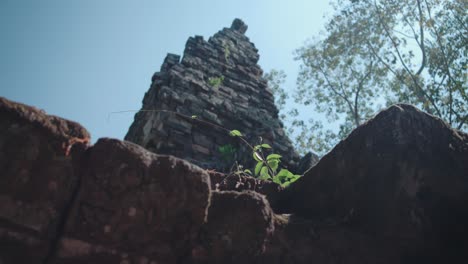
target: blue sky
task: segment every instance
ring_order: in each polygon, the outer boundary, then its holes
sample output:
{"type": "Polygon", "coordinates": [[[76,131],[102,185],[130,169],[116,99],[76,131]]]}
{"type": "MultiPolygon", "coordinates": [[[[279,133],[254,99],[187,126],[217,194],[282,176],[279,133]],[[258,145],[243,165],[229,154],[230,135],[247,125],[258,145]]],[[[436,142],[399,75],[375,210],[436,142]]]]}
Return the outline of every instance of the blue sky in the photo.
{"type": "Polygon", "coordinates": [[[246,34],[259,50],[261,67],[266,71],[275,68],[284,70],[288,76],[286,87],[289,91],[294,88],[298,70],[299,62],[293,60],[293,51],[301,46],[307,39],[317,35],[325,23],[323,16],[333,11],[326,1],[296,0],[281,1],[271,0],[239,0],[233,1],[199,0],[195,1],[119,0],[108,1],[88,0],[73,1],[59,0],[1,0],[0,5],[0,83],[0,96],[44,109],[48,113],[77,121],[89,130],[94,141],[101,137],[123,138],[133,120],[134,113],[115,114],[108,120],[109,112],[140,109],[144,93],[148,90],[152,74],[158,70],[167,53],[182,54],[188,37],[201,34],[206,39],[224,27],[229,27],[234,18],[241,18],[249,27],[246,34]]]}

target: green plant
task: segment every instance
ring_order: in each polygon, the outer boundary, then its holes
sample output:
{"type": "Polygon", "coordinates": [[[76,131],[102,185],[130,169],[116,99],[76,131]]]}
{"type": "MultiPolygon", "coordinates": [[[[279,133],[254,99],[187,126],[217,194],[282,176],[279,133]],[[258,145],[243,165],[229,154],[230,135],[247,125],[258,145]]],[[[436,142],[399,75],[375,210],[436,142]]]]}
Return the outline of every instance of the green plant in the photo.
{"type": "Polygon", "coordinates": [[[208,80],[208,84],[212,87],[216,89],[221,85],[224,80],[224,76],[219,76],[221,77],[210,77],[208,80]]]}
{"type": "MultiPolygon", "coordinates": [[[[272,148],[269,144],[262,144],[260,141],[260,144],[253,146],[248,143],[247,144],[252,150],[252,155],[254,159],[257,163],[254,170],[254,176],[262,180],[270,180],[284,187],[286,187],[300,178],[300,175],[296,175],[288,170],[283,168],[278,171],[279,165],[281,161],[281,155],[273,153],[265,157],[264,150],[272,148]]],[[[246,142],[241,132],[237,130],[233,130],[229,132],[230,136],[238,137],[242,139],[245,144],[246,142]]]]}
{"type": "MultiPolygon", "coordinates": [[[[130,112],[157,112],[174,114],[183,118],[196,121],[227,132],[230,136],[239,138],[243,144],[249,147],[252,151],[252,155],[257,164],[254,170],[254,175],[250,169],[243,169],[243,166],[236,163],[236,168],[232,170],[232,174],[237,176],[246,175],[254,176],[262,180],[270,180],[284,187],[286,187],[301,177],[301,175],[296,175],[288,170],[283,168],[278,171],[279,165],[281,161],[281,155],[273,153],[266,156],[264,154],[264,150],[268,149],[272,149],[270,145],[263,143],[253,146],[244,138],[242,133],[238,130],[229,130],[222,126],[203,120],[199,119],[197,115],[188,116],[180,113],[168,110],[146,109],[140,110],[130,110],[114,112],[109,113],[108,119],[110,114],[130,112]]],[[[234,153],[236,151],[234,147],[228,144],[220,147],[219,150],[222,154],[234,153]]]]}
{"type": "Polygon", "coordinates": [[[236,148],[230,144],[226,144],[219,147],[218,150],[220,152],[221,156],[222,159],[227,162],[232,161],[232,159],[234,155],[237,151],[237,148],[236,148]]]}

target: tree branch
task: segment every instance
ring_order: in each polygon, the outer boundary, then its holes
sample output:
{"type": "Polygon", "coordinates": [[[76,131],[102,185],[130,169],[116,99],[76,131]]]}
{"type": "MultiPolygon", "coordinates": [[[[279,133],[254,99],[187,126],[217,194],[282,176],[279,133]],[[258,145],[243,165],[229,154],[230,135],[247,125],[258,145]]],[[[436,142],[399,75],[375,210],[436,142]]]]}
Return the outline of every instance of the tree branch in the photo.
{"type": "Polygon", "coordinates": [[[424,28],[423,23],[424,23],[423,19],[423,15],[421,5],[421,0],[417,0],[419,17],[420,38],[420,44],[419,44],[422,54],[422,60],[421,65],[419,69],[416,73],[416,75],[420,75],[424,69],[426,64],[426,53],[424,41],[424,28]]]}
{"type": "MultiPolygon", "coordinates": [[[[424,103],[431,103],[434,108],[436,111],[438,116],[442,116],[440,111],[434,101],[424,90],[419,84],[417,79],[415,76],[408,67],[404,61],[398,48],[398,44],[394,40],[385,24],[382,20],[381,13],[378,6],[376,2],[374,0],[374,6],[376,10],[378,16],[379,22],[382,26],[387,36],[390,40],[400,61],[400,62],[407,73],[408,73],[412,80],[415,87],[419,88],[420,95],[418,92],[414,91],[419,100],[424,103]]],[[[423,106],[427,112],[432,112],[430,108],[429,108],[423,104],[423,106]]],[[[420,0],[418,0],[419,3],[420,0]]]]}
{"type": "MultiPolygon", "coordinates": [[[[351,104],[349,101],[349,100],[345,95],[338,92],[337,89],[334,88],[334,86],[329,79],[328,76],[319,65],[318,67],[316,67],[322,74],[324,77],[328,85],[334,94],[338,96],[344,100],[347,104],[351,111],[352,113],[352,109],[353,109],[351,104]]],[[[344,90],[342,89],[341,89],[342,91],[344,90]]],[[[342,85],[341,83],[340,85],[342,85]]]]}

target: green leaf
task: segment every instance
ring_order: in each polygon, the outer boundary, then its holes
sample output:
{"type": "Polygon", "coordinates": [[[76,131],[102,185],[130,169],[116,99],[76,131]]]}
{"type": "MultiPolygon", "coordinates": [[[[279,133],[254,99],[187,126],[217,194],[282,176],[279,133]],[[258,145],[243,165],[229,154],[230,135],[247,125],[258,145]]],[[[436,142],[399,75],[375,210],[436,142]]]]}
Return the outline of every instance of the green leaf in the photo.
{"type": "Polygon", "coordinates": [[[288,179],[287,175],[283,174],[279,174],[279,172],[274,178],[279,180],[280,182],[284,182],[288,180],[288,179]]]}
{"type": "Polygon", "coordinates": [[[279,173],[275,176],[285,179],[290,178],[295,175],[293,174],[288,170],[286,169],[281,169],[279,173]]]}
{"type": "Polygon", "coordinates": [[[292,179],[300,179],[298,178],[302,177],[302,175],[293,175],[289,177],[290,181],[292,179]]]}
{"type": "Polygon", "coordinates": [[[238,130],[231,130],[229,133],[229,135],[234,137],[237,136],[241,137],[242,135],[242,133],[238,130]]]}
{"type": "Polygon", "coordinates": [[[274,182],[280,185],[282,184],[280,180],[276,177],[274,177],[273,179],[273,183],[274,182]]]}
{"type": "Polygon", "coordinates": [[[260,176],[259,175],[258,179],[263,180],[268,180],[272,178],[267,174],[265,174],[260,176]]]}
{"type": "Polygon", "coordinates": [[[208,79],[208,84],[214,88],[218,88],[224,80],[224,76],[220,76],[222,77],[212,77],[208,79]]]}
{"type": "Polygon", "coordinates": [[[282,184],[280,185],[283,187],[287,187],[292,183],[296,181],[300,178],[300,175],[293,175],[295,176],[282,184]]]}
{"type": "Polygon", "coordinates": [[[257,177],[260,173],[260,171],[263,166],[263,162],[260,161],[260,163],[259,161],[255,167],[254,172],[257,177]]]}
{"type": "Polygon", "coordinates": [[[193,119],[197,119],[199,117],[196,115],[192,115],[191,118],[193,119]]]}
{"type": "Polygon", "coordinates": [[[292,183],[293,182],[297,181],[301,176],[299,175],[294,175],[296,176],[292,178],[288,181],[292,183]]]}
{"type": "Polygon", "coordinates": [[[274,177],[273,181],[278,183],[282,185],[280,186],[286,187],[290,185],[290,184],[294,182],[302,176],[300,175],[296,175],[290,172],[289,170],[285,169],[281,169],[279,173],[274,177]]]}
{"type": "Polygon", "coordinates": [[[274,159],[280,159],[282,156],[278,154],[271,154],[267,156],[267,161],[274,159]]]}
{"type": "Polygon", "coordinates": [[[271,177],[268,172],[268,168],[265,166],[263,166],[260,171],[260,175],[259,179],[265,180],[270,179],[271,179],[271,177]]]}
{"type": "Polygon", "coordinates": [[[261,149],[261,145],[258,145],[254,146],[254,151],[257,151],[261,149]]]}
{"type": "Polygon", "coordinates": [[[268,144],[261,144],[262,149],[263,148],[270,149],[273,148],[268,144]]]}
{"type": "Polygon", "coordinates": [[[277,172],[275,171],[279,168],[278,167],[280,161],[277,159],[273,159],[268,161],[267,160],[268,166],[274,171],[272,172],[277,172]]]}
{"type": "Polygon", "coordinates": [[[243,172],[247,174],[252,175],[252,174],[251,170],[247,169],[246,168],[243,172]]]}
{"type": "Polygon", "coordinates": [[[255,161],[260,162],[262,162],[262,158],[258,152],[254,151],[252,154],[255,161]]]}

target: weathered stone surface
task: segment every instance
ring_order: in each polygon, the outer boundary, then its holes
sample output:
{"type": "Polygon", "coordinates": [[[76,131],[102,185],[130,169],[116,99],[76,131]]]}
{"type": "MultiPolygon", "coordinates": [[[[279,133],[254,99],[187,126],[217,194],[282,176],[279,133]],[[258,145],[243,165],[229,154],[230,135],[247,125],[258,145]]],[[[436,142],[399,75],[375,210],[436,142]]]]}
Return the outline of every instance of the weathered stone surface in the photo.
{"type": "Polygon", "coordinates": [[[208,220],[204,232],[202,232],[200,245],[194,248],[192,252],[192,263],[251,263],[258,256],[264,252],[267,240],[274,231],[273,213],[267,201],[264,196],[254,192],[214,191],[212,195],[211,205],[209,209],[208,220]]]}
{"type": "Polygon", "coordinates": [[[397,253],[398,248],[390,241],[383,239],[379,240],[370,235],[359,232],[350,227],[325,224],[318,224],[308,219],[301,218],[293,215],[275,215],[274,219],[275,225],[275,231],[274,236],[270,239],[265,251],[255,263],[267,263],[276,264],[289,263],[306,264],[310,263],[333,264],[384,264],[401,263],[397,253]]]}
{"type": "Polygon", "coordinates": [[[468,257],[468,165],[468,135],[452,129],[444,122],[409,105],[394,105],[352,132],[348,138],[340,143],[303,177],[295,183],[283,194],[283,211],[293,213],[320,223],[325,222],[349,226],[353,230],[395,243],[390,247],[399,248],[399,263],[455,263],[449,260],[459,259],[468,257]]]}
{"type": "Polygon", "coordinates": [[[241,34],[245,34],[245,33],[247,30],[248,26],[240,19],[238,19],[236,18],[233,22],[231,26],[231,29],[235,30],[241,33],[241,34]]]}
{"type": "Polygon", "coordinates": [[[4,264],[27,263],[41,263],[47,256],[51,250],[52,240],[47,238],[41,238],[38,234],[26,229],[21,229],[21,227],[14,225],[9,225],[2,221],[0,231],[0,263],[4,264]]]}
{"type": "Polygon", "coordinates": [[[212,190],[223,191],[235,191],[239,192],[246,191],[253,191],[260,194],[265,195],[271,207],[271,208],[275,209],[279,200],[281,192],[284,188],[277,184],[271,181],[267,181],[261,180],[248,176],[233,174],[227,174],[209,171],[211,186],[212,190]]]}
{"type": "MultiPolygon", "coordinates": [[[[261,263],[388,264],[399,263],[408,264],[465,263],[468,257],[468,134],[452,129],[439,119],[406,105],[394,105],[354,131],[299,180],[284,190],[274,183],[236,175],[229,176],[200,168],[176,157],[154,154],[135,144],[113,139],[100,139],[95,146],[87,146],[89,135],[84,128],[73,122],[50,116],[37,109],[0,98],[0,264],[30,263],[57,264],[100,263],[140,264],[171,263],[261,263]]],[[[167,123],[176,130],[167,132],[159,123],[152,127],[163,136],[170,133],[179,138],[166,147],[185,150],[181,140],[193,126],[188,120],[167,123]]],[[[197,138],[198,146],[209,149],[211,144],[200,130],[189,135],[197,138]]],[[[265,138],[276,136],[266,127],[265,138]]],[[[167,63],[182,71],[170,57],[167,63]]],[[[221,144],[222,139],[216,138],[212,143],[221,144]]],[[[151,113],[162,118],[161,113],[151,113]]]]}
{"type": "Polygon", "coordinates": [[[319,157],[315,154],[311,152],[308,152],[307,154],[302,157],[298,164],[296,172],[298,174],[303,174],[308,170],[318,163],[319,159],[319,157]]]}
{"type": "Polygon", "coordinates": [[[193,242],[206,218],[206,212],[210,198],[210,182],[208,174],[199,168],[175,157],[156,155],[132,143],[111,139],[100,139],[89,151],[89,156],[81,182],[80,192],[67,225],[57,263],[64,261],[71,263],[89,263],[99,256],[108,261],[116,259],[122,261],[143,258],[160,263],[180,263],[190,252],[193,242]],[[73,256],[73,262],[66,259],[73,256]]]}
{"type": "Polygon", "coordinates": [[[259,59],[258,51],[253,43],[244,34],[248,27],[241,19],[235,19],[230,28],[224,28],[206,41],[200,36],[188,38],[182,60],[179,55],[168,54],[162,65],[161,70],[153,75],[151,87],[144,96],[142,109],[160,109],[173,111],[186,116],[157,112],[140,112],[135,115],[135,119],[128,132],[125,139],[142,146],[149,150],[159,154],[170,154],[190,161],[204,168],[228,171],[232,164],[227,162],[221,158],[220,147],[227,144],[236,145],[238,162],[247,167],[255,166],[251,155],[251,150],[234,138],[230,137],[226,131],[189,118],[193,115],[230,130],[235,129],[240,130],[251,144],[256,144],[261,136],[265,143],[272,145],[275,152],[283,155],[283,166],[295,171],[299,157],[285,134],[281,123],[278,118],[278,110],[274,104],[274,99],[266,81],[262,76],[263,71],[257,63],[259,59]],[[219,86],[210,85],[210,79],[224,78],[219,86]],[[192,126],[178,126],[173,124],[190,122],[192,126]],[[189,136],[201,133],[205,138],[189,136]],[[210,142],[206,142],[207,137],[210,142]]]}
{"type": "Polygon", "coordinates": [[[84,145],[89,141],[89,133],[77,123],[49,115],[39,109],[10,101],[0,97],[0,249],[0,262],[9,264],[12,258],[19,258],[17,263],[32,263],[43,260],[48,254],[58,235],[60,225],[77,185],[77,176],[74,169],[74,161],[71,155],[66,155],[72,145],[76,143],[84,145]]]}

